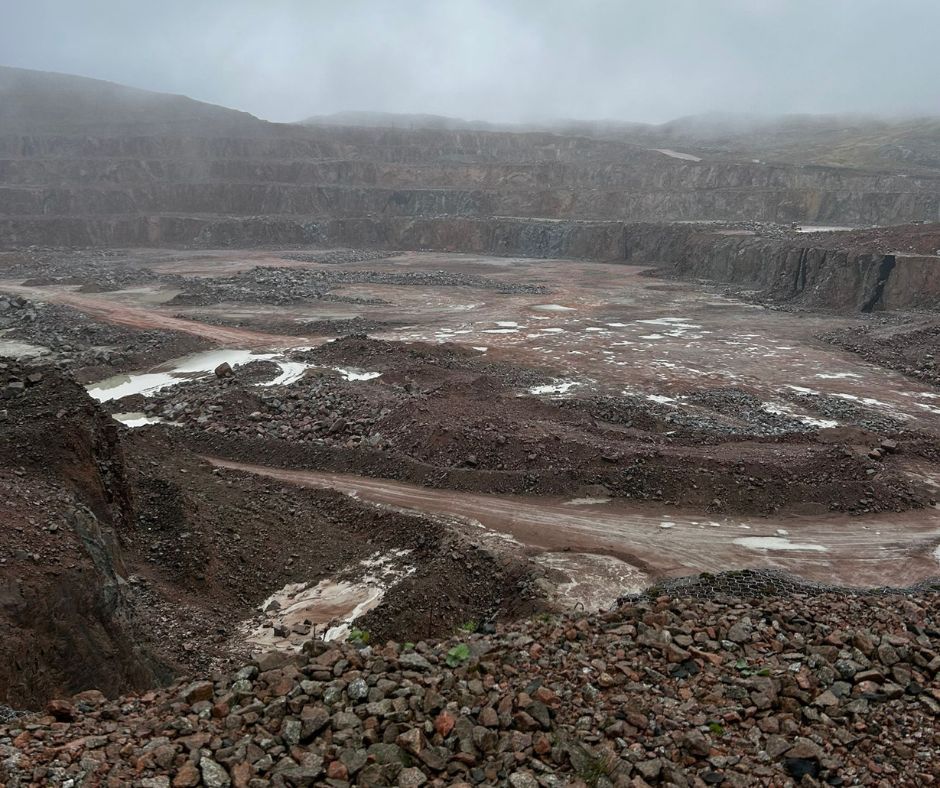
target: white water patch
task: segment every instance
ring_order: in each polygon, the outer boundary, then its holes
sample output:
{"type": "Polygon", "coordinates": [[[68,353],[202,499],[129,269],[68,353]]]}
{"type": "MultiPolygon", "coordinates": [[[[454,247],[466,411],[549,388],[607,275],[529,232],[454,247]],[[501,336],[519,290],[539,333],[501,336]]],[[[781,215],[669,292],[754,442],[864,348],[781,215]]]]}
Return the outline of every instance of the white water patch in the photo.
{"type": "Polygon", "coordinates": [[[687,161],[698,162],[703,160],[699,157],[695,156],[691,154],[680,152],[670,149],[650,149],[669,157],[687,161]]]}
{"type": "Polygon", "coordinates": [[[382,373],[374,371],[365,371],[353,368],[333,367],[333,370],[340,373],[347,381],[365,381],[374,379],[380,377],[382,373]]]}
{"type": "Polygon", "coordinates": [[[481,353],[486,353],[488,349],[488,347],[484,346],[472,346],[472,349],[477,351],[481,353]]]}
{"type": "Polygon", "coordinates": [[[47,355],[51,353],[51,349],[44,346],[32,344],[11,339],[0,339],[0,356],[8,356],[14,358],[36,358],[47,355]]]}
{"type": "Polygon", "coordinates": [[[538,304],[531,307],[534,310],[549,312],[563,312],[576,311],[575,308],[557,304],[538,304]]]}
{"type": "Polygon", "coordinates": [[[276,362],[280,369],[280,374],[272,380],[259,385],[266,386],[287,385],[300,379],[305,373],[309,369],[313,366],[302,362],[284,361],[280,360],[276,362]]]}
{"type": "Polygon", "coordinates": [[[938,561],[936,562],[940,563],[940,545],[939,545],[934,549],[933,553],[933,557],[938,561]]]}
{"type": "Polygon", "coordinates": [[[247,643],[254,646],[289,651],[299,651],[305,641],[319,634],[327,641],[345,638],[356,620],[381,602],[386,592],[396,584],[416,571],[414,566],[400,563],[410,550],[395,550],[386,554],[376,553],[359,563],[352,573],[361,573],[360,578],[343,580],[325,579],[314,585],[306,583],[293,583],[287,585],[264,600],[259,607],[262,614],[261,622],[255,620],[243,626],[247,643]]]}
{"type": "Polygon", "coordinates": [[[799,393],[810,395],[819,395],[819,391],[809,388],[788,384],[785,386],[790,389],[799,393]]]}
{"type": "Polygon", "coordinates": [[[872,407],[878,407],[891,408],[890,404],[874,398],[866,397],[859,397],[855,395],[844,393],[835,393],[831,396],[851,401],[856,401],[872,407]]]}
{"type": "Polygon", "coordinates": [[[493,334],[510,334],[519,332],[517,328],[498,328],[496,329],[484,329],[482,333],[493,334]]]}
{"type": "Polygon", "coordinates": [[[605,324],[609,327],[620,328],[628,327],[629,324],[618,322],[613,322],[605,324]]]}
{"type": "Polygon", "coordinates": [[[837,420],[825,419],[821,419],[809,416],[798,415],[797,418],[803,423],[809,426],[817,427],[821,429],[830,429],[839,426],[839,422],[837,420]]]}
{"type": "Polygon", "coordinates": [[[210,373],[221,364],[228,363],[233,367],[251,361],[273,359],[273,354],[255,353],[249,350],[222,349],[193,354],[158,366],[151,372],[117,375],[87,387],[88,394],[100,402],[104,402],[135,394],[151,395],[164,388],[210,373]]]}
{"type": "Polygon", "coordinates": [[[565,333],[565,329],[556,327],[549,328],[543,328],[539,329],[540,332],[545,333],[549,333],[556,334],[565,333]]]}
{"type": "Polygon", "coordinates": [[[839,422],[835,420],[825,419],[821,419],[807,415],[795,412],[793,408],[781,403],[767,402],[761,404],[761,409],[768,413],[776,415],[783,415],[800,421],[808,426],[817,427],[822,429],[838,427],[839,422]]]}
{"type": "Polygon", "coordinates": [[[648,394],[645,399],[655,402],[659,404],[668,404],[675,403],[677,399],[662,395],[648,394]]]}
{"type": "Polygon", "coordinates": [[[786,538],[776,536],[774,537],[743,537],[733,540],[733,543],[752,550],[769,551],[795,551],[828,552],[828,548],[822,545],[807,543],[795,543],[786,538]]]}
{"type": "MultiPolygon", "coordinates": [[[[87,387],[88,393],[101,403],[136,394],[151,396],[168,387],[212,374],[219,365],[227,363],[234,369],[241,365],[255,361],[271,361],[279,367],[279,373],[274,379],[257,384],[261,386],[289,385],[300,379],[308,369],[317,368],[315,364],[287,360],[279,354],[237,349],[220,349],[190,355],[158,366],[151,371],[113,376],[87,387]]],[[[379,377],[382,373],[333,367],[349,381],[369,380],[379,377]]]]}
{"type": "Polygon", "coordinates": [[[649,583],[649,577],[637,568],[615,557],[590,553],[549,552],[535,557],[532,562],[547,569],[546,590],[550,598],[561,607],[568,609],[578,608],[588,612],[609,609],[621,595],[641,592],[649,583]]]}
{"type": "MultiPolygon", "coordinates": [[[[658,339],[668,337],[666,336],[682,338],[686,336],[687,332],[703,328],[700,324],[691,323],[685,318],[661,317],[663,318],[647,319],[635,321],[640,324],[654,326],[669,330],[658,333],[650,336],[658,339]]],[[[707,331],[701,334],[695,334],[689,336],[692,338],[702,338],[707,331]]]]}
{"type": "Polygon", "coordinates": [[[163,420],[158,417],[148,416],[141,412],[112,413],[112,418],[131,428],[141,427],[146,425],[158,423],[163,420]]]}
{"type": "Polygon", "coordinates": [[[830,226],[824,225],[816,226],[809,225],[805,226],[801,226],[796,229],[798,233],[832,232],[847,231],[853,230],[855,228],[847,226],[830,226]]]}
{"type": "Polygon", "coordinates": [[[583,497],[581,498],[575,498],[565,502],[564,505],[571,506],[599,505],[608,503],[612,499],[604,497],[583,497]]]}
{"type": "Polygon", "coordinates": [[[859,379],[863,377],[859,374],[848,372],[841,372],[839,373],[819,373],[814,375],[815,378],[822,379],[832,380],[852,378],[859,379]]]}
{"type": "Polygon", "coordinates": [[[643,335],[640,336],[641,339],[652,340],[658,340],[667,338],[664,334],[653,333],[655,334],[643,335]]]}
{"type": "Polygon", "coordinates": [[[573,388],[582,384],[577,381],[559,381],[555,383],[535,386],[528,389],[528,393],[534,395],[557,395],[564,394],[573,388]]]}
{"type": "Polygon", "coordinates": [[[495,325],[504,328],[516,328],[520,327],[518,322],[513,321],[495,321],[495,325]]]}

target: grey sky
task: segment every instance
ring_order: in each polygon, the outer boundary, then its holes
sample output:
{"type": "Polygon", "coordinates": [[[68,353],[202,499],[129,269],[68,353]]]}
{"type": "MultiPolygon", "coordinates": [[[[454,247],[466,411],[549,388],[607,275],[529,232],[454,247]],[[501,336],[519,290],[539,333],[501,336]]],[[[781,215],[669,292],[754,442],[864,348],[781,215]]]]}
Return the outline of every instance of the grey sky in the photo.
{"type": "Polygon", "coordinates": [[[471,119],[516,121],[567,118],[661,121],[682,115],[708,111],[776,113],[809,112],[940,113],[940,4],[935,0],[399,0],[0,0],[0,64],[80,74],[159,91],[173,92],[247,111],[272,120],[291,120],[348,109],[446,114],[471,119]]]}

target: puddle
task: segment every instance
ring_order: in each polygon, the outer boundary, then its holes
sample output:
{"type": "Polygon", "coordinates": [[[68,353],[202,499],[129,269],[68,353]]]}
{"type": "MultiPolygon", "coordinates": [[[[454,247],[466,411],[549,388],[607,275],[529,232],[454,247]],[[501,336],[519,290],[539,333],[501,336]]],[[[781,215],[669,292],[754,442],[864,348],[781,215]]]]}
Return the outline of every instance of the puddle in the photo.
{"type": "Polygon", "coordinates": [[[828,548],[821,545],[808,543],[795,543],[786,538],[780,537],[743,537],[733,540],[735,544],[754,550],[785,551],[803,551],[828,552],[828,548]]]}
{"type": "Polygon", "coordinates": [[[661,318],[636,320],[636,322],[641,324],[648,325],[668,327],[678,330],[697,329],[703,328],[698,324],[691,323],[688,319],[684,318],[663,317],[661,318]]]}
{"type": "Polygon", "coordinates": [[[698,162],[703,160],[699,157],[695,156],[691,154],[680,152],[670,149],[650,149],[669,157],[687,161],[698,162]]]}
{"type": "Polygon", "coordinates": [[[555,383],[532,387],[528,389],[528,394],[539,395],[563,394],[575,387],[581,385],[578,381],[560,381],[555,383]]]}
{"type": "MultiPolygon", "coordinates": [[[[135,394],[150,396],[168,387],[212,374],[217,366],[225,362],[234,368],[253,361],[273,361],[281,370],[273,380],[258,384],[264,386],[288,385],[300,379],[308,369],[317,368],[314,364],[285,360],[280,354],[234,349],[221,349],[191,355],[160,365],[147,372],[117,375],[87,387],[88,394],[101,403],[135,394]]],[[[334,367],[347,381],[362,381],[377,378],[381,373],[351,368],[334,367]]]]}
{"type": "Polygon", "coordinates": [[[312,365],[301,362],[284,361],[278,360],[274,362],[277,363],[281,370],[280,374],[272,380],[259,385],[265,386],[287,385],[300,379],[304,374],[312,365]]]}
{"type": "Polygon", "coordinates": [[[533,562],[549,571],[549,576],[546,590],[550,598],[559,606],[567,609],[582,608],[587,612],[609,609],[622,595],[639,593],[650,584],[648,576],[637,568],[614,557],[588,553],[549,552],[536,556],[533,562]]]}
{"type": "Polygon", "coordinates": [[[761,406],[762,410],[773,415],[783,415],[797,420],[808,426],[816,427],[821,429],[832,428],[839,426],[839,422],[835,420],[823,419],[797,413],[789,406],[779,403],[764,402],[761,406]]]}
{"type": "Polygon", "coordinates": [[[851,394],[841,393],[834,393],[832,396],[842,399],[860,402],[869,406],[891,408],[890,404],[877,399],[866,397],[859,397],[851,394]]]}
{"type": "Polygon", "coordinates": [[[131,428],[139,427],[151,424],[159,423],[162,420],[158,417],[147,416],[142,412],[126,412],[111,414],[112,418],[131,428]]]}
{"type": "Polygon", "coordinates": [[[274,354],[261,354],[248,350],[228,350],[222,349],[193,354],[155,367],[153,371],[136,374],[126,374],[113,376],[86,388],[89,394],[101,403],[135,394],[150,395],[162,389],[212,372],[219,365],[226,362],[233,366],[256,360],[271,360],[274,354]]]}
{"type": "Polygon", "coordinates": [[[338,372],[348,381],[362,381],[371,380],[380,377],[382,373],[371,371],[367,371],[351,368],[332,367],[332,369],[338,372]]]}
{"type": "Polygon", "coordinates": [[[9,339],[0,339],[0,356],[7,356],[15,358],[35,358],[49,354],[52,351],[47,347],[9,339]]]}
{"type": "Polygon", "coordinates": [[[345,639],[357,619],[377,606],[390,588],[415,571],[414,566],[399,563],[411,550],[396,550],[384,555],[379,552],[360,562],[357,568],[363,575],[357,580],[341,580],[325,579],[315,584],[301,583],[289,584],[263,601],[259,607],[262,612],[261,621],[252,621],[245,626],[246,642],[263,649],[299,651],[305,641],[317,635],[328,641],[345,639]]]}

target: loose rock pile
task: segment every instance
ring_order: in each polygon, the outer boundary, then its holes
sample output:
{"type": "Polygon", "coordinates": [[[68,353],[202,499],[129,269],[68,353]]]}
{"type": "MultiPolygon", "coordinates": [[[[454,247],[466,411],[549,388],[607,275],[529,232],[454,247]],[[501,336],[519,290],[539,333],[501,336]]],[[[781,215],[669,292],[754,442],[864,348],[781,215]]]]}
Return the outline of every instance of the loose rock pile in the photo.
{"type": "MultiPolygon", "coordinates": [[[[143,408],[145,413],[176,424],[194,427],[211,434],[284,439],[293,442],[309,442],[328,446],[388,448],[387,442],[374,427],[390,412],[384,408],[375,409],[357,392],[357,385],[345,383],[339,374],[328,370],[316,370],[290,387],[244,387],[247,371],[241,365],[235,374],[221,375],[216,381],[198,381],[174,388],[147,401],[143,408]]],[[[394,393],[383,389],[383,394],[394,397],[394,393]]]]}
{"type": "Polygon", "coordinates": [[[364,284],[431,287],[471,287],[491,290],[506,294],[539,294],[548,292],[544,286],[507,282],[458,272],[440,271],[436,272],[414,271],[399,273],[376,271],[314,270],[287,268],[257,267],[248,271],[224,278],[180,278],[179,284],[185,288],[185,292],[175,297],[172,302],[177,304],[202,305],[224,302],[239,302],[277,304],[290,304],[312,299],[340,300],[358,303],[386,303],[379,299],[364,299],[330,293],[331,289],[347,285],[364,284]]]}
{"type": "Polygon", "coordinates": [[[831,342],[845,350],[858,354],[870,362],[894,369],[909,377],[940,388],[940,322],[928,322],[919,325],[899,327],[893,330],[891,326],[867,326],[860,330],[855,328],[830,332],[820,337],[825,340],[831,342]]]}
{"type": "Polygon", "coordinates": [[[318,251],[291,253],[281,255],[282,259],[304,262],[310,262],[322,264],[342,264],[363,262],[397,256],[400,252],[378,250],[342,249],[330,249],[318,251]]]}
{"type": "Polygon", "coordinates": [[[65,305],[34,302],[18,296],[0,296],[0,330],[9,329],[6,338],[19,340],[48,349],[52,358],[63,366],[74,368],[110,367],[120,370],[132,368],[144,363],[152,364],[166,358],[203,348],[207,344],[197,337],[166,331],[134,329],[96,321],[76,309],[65,305]]]}
{"type": "Polygon", "coordinates": [[[925,786],[940,782],[940,594],[927,591],[914,595],[871,598],[828,593],[754,599],[671,597],[635,600],[604,614],[540,618],[493,635],[469,635],[436,644],[330,645],[311,640],[297,657],[269,652],[232,675],[179,682],[171,688],[109,702],[94,691],[48,705],[45,715],[15,721],[0,729],[0,775],[9,787],[30,785],[237,786],[379,785],[642,786],[850,785],[925,786]]]}

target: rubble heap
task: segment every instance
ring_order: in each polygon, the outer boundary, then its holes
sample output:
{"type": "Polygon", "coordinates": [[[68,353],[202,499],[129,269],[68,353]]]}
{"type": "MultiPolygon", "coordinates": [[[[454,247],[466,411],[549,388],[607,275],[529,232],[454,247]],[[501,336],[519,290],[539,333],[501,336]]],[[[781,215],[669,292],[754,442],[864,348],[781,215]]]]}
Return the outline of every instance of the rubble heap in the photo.
{"type": "Polygon", "coordinates": [[[298,656],[269,652],[231,675],[182,680],[169,688],[109,701],[95,691],[50,703],[43,715],[14,720],[0,730],[0,776],[8,786],[46,785],[197,786],[420,785],[600,786],[809,785],[929,786],[940,782],[940,596],[934,588],[905,594],[866,596],[804,589],[791,595],[759,598],[665,596],[633,599],[602,615],[544,616],[488,635],[468,634],[438,643],[368,645],[365,632],[341,646],[310,640],[298,656]]]}

